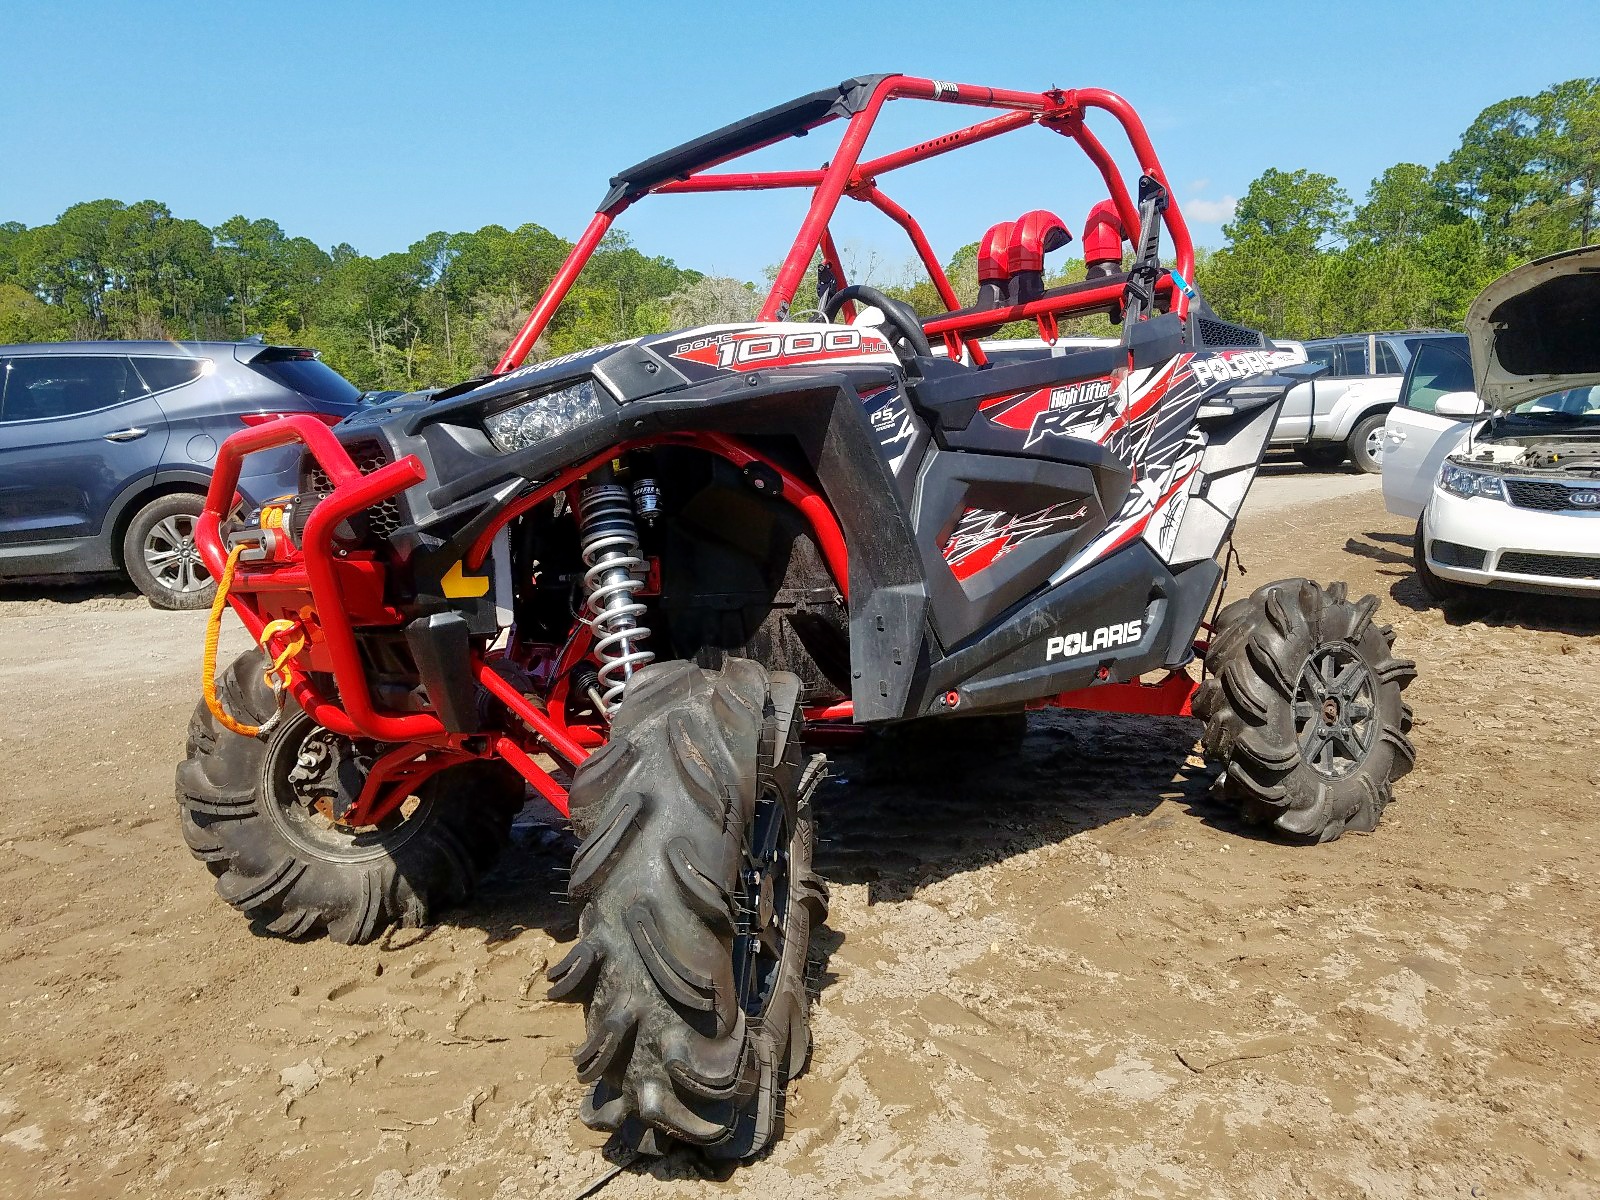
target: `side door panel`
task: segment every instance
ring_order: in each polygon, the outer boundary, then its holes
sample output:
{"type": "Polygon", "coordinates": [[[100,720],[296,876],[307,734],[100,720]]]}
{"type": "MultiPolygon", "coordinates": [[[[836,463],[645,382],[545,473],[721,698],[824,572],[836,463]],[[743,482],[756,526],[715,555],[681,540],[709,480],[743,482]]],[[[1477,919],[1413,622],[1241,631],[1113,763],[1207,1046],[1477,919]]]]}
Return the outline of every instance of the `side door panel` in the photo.
{"type": "Polygon", "coordinates": [[[919,476],[913,518],[919,551],[930,565],[927,586],[935,625],[945,646],[954,646],[1048,581],[1054,571],[1107,526],[1095,472],[1085,465],[1041,459],[935,450],[928,453],[919,476]]]}
{"type": "Polygon", "coordinates": [[[1397,405],[1388,412],[1383,440],[1382,483],[1387,511],[1410,519],[1420,516],[1432,493],[1433,483],[1444,461],[1474,425],[1474,420],[1437,416],[1432,409],[1440,395],[1472,388],[1472,375],[1463,338],[1425,343],[1409,363],[1397,405]]]}
{"type": "Polygon", "coordinates": [[[1384,431],[1382,477],[1385,506],[1389,512],[1409,519],[1420,516],[1431,494],[1433,483],[1445,459],[1465,436],[1473,422],[1397,407],[1389,411],[1384,431]]]}
{"type": "Polygon", "coordinates": [[[1318,380],[1315,409],[1311,423],[1310,438],[1319,441],[1335,441],[1343,439],[1338,417],[1362,386],[1366,368],[1366,348],[1364,342],[1358,343],[1351,341],[1337,344],[1330,373],[1318,380]]]}
{"type": "Polygon", "coordinates": [[[118,356],[16,356],[6,363],[4,391],[0,396],[0,544],[20,545],[90,537],[99,533],[108,508],[127,481],[155,470],[163,456],[168,435],[163,414],[125,359],[118,356]]]}
{"type": "Polygon", "coordinates": [[[1321,363],[1329,369],[1321,375],[1298,385],[1287,393],[1271,436],[1271,442],[1302,443],[1312,434],[1314,412],[1326,412],[1343,386],[1343,381],[1337,378],[1337,365],[1332,346],[1307,346],[1307,361],[1321,363]]]}

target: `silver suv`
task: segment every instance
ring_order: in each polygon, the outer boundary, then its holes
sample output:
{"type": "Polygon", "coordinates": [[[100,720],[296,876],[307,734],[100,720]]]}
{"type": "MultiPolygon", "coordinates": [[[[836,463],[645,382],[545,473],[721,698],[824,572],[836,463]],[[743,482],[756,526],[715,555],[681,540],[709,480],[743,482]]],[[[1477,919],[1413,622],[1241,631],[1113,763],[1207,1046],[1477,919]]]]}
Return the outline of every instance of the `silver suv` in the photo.
{"type": "Polygon", "coordinates": [[[1430,329],[1356,334],[1304,342],[1309,360],[1327,365],[1328,371],[1288,392],[1271,438],[1273,447],[1291,447],[1302,463],[1315,467],[1334,467],[1348,459],[1365,473],[1381,472],[1383,430],[1387,412],[1397,401],[1405,369],[1420,346],[1433,338],[1454,336],[1443,330],[1430,329]]]}

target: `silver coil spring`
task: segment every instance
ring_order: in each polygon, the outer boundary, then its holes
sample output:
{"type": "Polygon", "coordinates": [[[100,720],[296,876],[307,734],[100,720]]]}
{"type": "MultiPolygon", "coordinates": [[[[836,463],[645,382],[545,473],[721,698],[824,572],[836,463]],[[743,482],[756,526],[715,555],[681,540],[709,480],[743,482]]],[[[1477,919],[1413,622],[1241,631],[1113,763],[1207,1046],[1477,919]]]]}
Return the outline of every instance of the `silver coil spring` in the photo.
{"type": "Polygon", "coordinates": [[[646,561],[642,556],[631,495],[626,487],[611,482],[585,487],[580,496],[579,529],[585,599],[583,618],[597,636],[593,652],[600,663],[601,700],[608,716],[614,712],[633,673],[655,659],[654,653],[639,646],[652,632],[639,621],[648,609],[633,595],[645,586],[646,561]]]}

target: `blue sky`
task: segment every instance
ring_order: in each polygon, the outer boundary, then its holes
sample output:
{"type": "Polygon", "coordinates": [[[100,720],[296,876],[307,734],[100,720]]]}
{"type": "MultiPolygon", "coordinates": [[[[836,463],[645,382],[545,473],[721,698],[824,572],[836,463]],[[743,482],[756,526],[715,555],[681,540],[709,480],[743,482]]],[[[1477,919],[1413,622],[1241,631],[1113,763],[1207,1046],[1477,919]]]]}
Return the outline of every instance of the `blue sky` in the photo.
{"type": "MultiPolygon", "coordinates": [[[[1025,88],[1103,86],[1124,94],[1142,112],[1201,244],[1219,245],[1225,207],[1267,166],[1332,173],[1359,199],[1373,175],[1396,161],[1438,162],[1486,104],[1600,69],[1600,2],[1305,4],[960,4],[863,0],[850,4],[444,3],[130,3],[4,0],[5,64],[0,90],[0,220],[47,223],[71,202],[102,197],[165,200],[177,214],[214,224],[236,213],[276,218],[290,233],[383,254],[432,232],[536,221],[569,238],[578,234],[615,170],[729,120],[852,75],[894,70],[963,82],[1025,88]]],[[[942,256],[1030,207],[1057,210],[1074,230],[1104,188],[1065,141],[1031,130],[889,177],[885,188],[919,215],[942,256]]],[[[751,278],[782,257],[799,219],[794,196],[648,198],[621,221],[641,249],[696,267],[751,278]]],[[[838,231],[857,263],[893,277],[908,250],[883,217],[852,204],[838,231]]],[[[900,104],[871,148],[889,149],[982,115],[945,106],[900,104]]],[[[827,149],[816,135],[773,154],[768,165],[814,166],[827,149]]]]}

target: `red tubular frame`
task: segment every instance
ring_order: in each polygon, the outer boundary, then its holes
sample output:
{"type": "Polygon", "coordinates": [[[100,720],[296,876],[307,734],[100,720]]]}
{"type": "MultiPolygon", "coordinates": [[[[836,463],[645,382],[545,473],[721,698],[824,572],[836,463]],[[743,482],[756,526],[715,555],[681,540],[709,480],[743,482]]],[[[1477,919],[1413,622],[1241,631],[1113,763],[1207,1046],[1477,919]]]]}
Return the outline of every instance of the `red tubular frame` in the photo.
{"type": "MultiPolygon", "coordinates": [[[[344,708],[325,702],[302,670],[293,672],[290,686],[295,697],[314,720],[337,733],[394,742],[442,737],[446,731],[437,717],[423,713],[382,713],[372,705],[354,632],[350,624],[332,540],[333,531],[342,521],[426,478],[420,462],[412,455],[363,476],[327,425],[309,416],[289,416],[231,435],[220,447],[205,506],[196,528],[196,544],[211,574],[221,578],[228,556],[220,537],[220,515],[231,511],[243,458],[252,452],[302,442],[336,486],[324,503],[317,505],[304,527],[301,572],[272,572],[274,587],[294,586],[302,576],[312,598],[344,708]]],[[[259,638],[266,619],[248,605],[233,604],[253,638],[259,638]]]]}
{"type": "MultiPolygon", "coordinates": [[[[1120,95],[1098,88],[1031,92],[944,83],[912,76],[890,75],[879,81],[862,107],[849,118],[835,153],[823,169],[757,172],[712,172],[710,168],[784,140],[784,136],[729,154],[702,169],[653,185],[643,195],[806,188],[814,191],[808,211],[763,304],[759,319],[772,322],[787,312],[798,284],[818,249],[832,244],[827,228],[841,198],[849,194],[873,204],[904,228],[946,305],[959,307],[936,255],[909,214],[884,198],[876,186],[879,175],[1036,123],[1073,139],[1099,170],[1129,238],[1139,230],[1137,207],[1108,150],[1084,124],[1085,109],[1098,109],[1111,115],[1122,127],[1142,171],[1168,188],[1164,222],[1171,238],[1177,273],[1192,281],[1194,258],[1191,238],[1163,168],[1138,115],[1120,95]],[[859,156],[884,104],[893,99],[915,99],[1009,111],[932,139],[862,162],[859,156]]],[[[548,324],[613,220],[639,197],[626,196],[595,215],[496,368],[498,374],[519,366],[548,324]]],[[[924,323],[929,334],[953,336],[991,327],[995,322],[1093,311],[1121,299],[1122,289],[1109,287],[1042,299],[1028,305],[961,316],[947,314],[924,323]]],[[[1186,315],[1189,299],[1163,276],[1161,294],[1174,311],[1186,315]]],[[[836,118],[829,114],[804,127],[809,130],[836,118]]]]}
{"type": "MultiPolygon", "coordinates": [[[[229,555],[221,536],[221,514],[232,511],[242,462],[250,453],[301,442],[335,486],[308,516],[297,560],[237,568],[229,604],[258,641],[268,618],[251,599],[257,594],[309,593],[317,637],[325,646],[340,704],[328,701],[303,668],[292,672],[290,688],[298,704],[319,724],[342,736],[408,744],[383,755],[353,811],[364,824],[393,804],[400,784],[413,785],[452,764],[491,754],[503,758],[565,816],[568,795],[517,741],[503,733],[489,735],[489,746],[474,749],[474,736],[450,733],[433,713],[384,713],[373,706],[341,572],[356,568],[336,554],[332,533],[344,520],[426,478],[420,462],[412,455],[364,476],[327,425],[310,416],[290,416],[236,433],[223,443],[196,533],[197,544],[210,572],[221,578],[229,555]],[[430,761],[415,763],[426,752],[430,761]]],[[[666,444],[698,447],[743,467],[757,462],[777,473],[783,498],[795,505],[811,526],[820,551],[844,598],[849,594],[848,554],[842,530],[822,494],[791,472],[728,435],[686,432],[634,440],[567,469],[504,508],[468,551],[466,567],[480,569],[496,534],[516,517],[568,487],[602,463],[633,448],[666,444]]],[[[568,767],[577,767],[589,754],[579,739],[594,742],[590,732],[572,728],[534,704],[475,653],[470,664],[474,679],[568,767]]]]}
{"type": "Polygon", "coordinates": [[[566,469],[506,506],[479,535],[465,558],[465,569],[476,571],[487,557],[495,535],[513,520],[567,488],[600,465],[628,451],[654,445],[680,445],[707,449],[742,467],[757,462],[776,472],[782,486],[782,495],[800,510],[812,527],[819,549],[842,594],[848,599],[848,552],[842,531],[824,496],[785,468],[726,435],[704,432],[669,433],[625,442],[566,469]]]}

